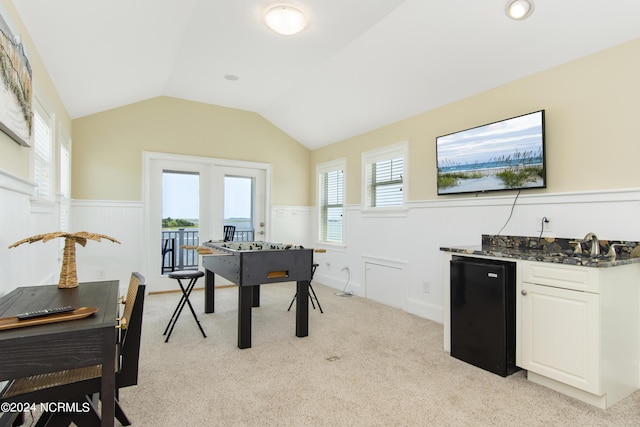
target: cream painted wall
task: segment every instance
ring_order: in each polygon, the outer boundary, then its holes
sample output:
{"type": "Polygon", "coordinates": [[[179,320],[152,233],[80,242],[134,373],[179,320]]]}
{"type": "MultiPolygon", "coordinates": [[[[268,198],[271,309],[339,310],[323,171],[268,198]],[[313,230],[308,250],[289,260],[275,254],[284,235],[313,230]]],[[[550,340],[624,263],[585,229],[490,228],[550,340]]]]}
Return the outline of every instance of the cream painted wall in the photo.
{"type": "Polygon", "coordinates": [[[601,190],[640,187],[640,174],[638,166],[640,159],[640,61],[640,38],[453,103],[445,106],[314,151],[311,157],[311,194],[315,194],[315,165],[341,157],[347,157],[346,204],[359,204],[361,197],[361,152],[403,141],[409,141],[409,200],[416,201],[438,198],[436,192],[435,137],[540,109],[546,109],[546,144],[548,186],[546,190],[532,190],[531,193],[554,193],[570,191],[601,190]]]}
{"type": "Polygon", "coordinates": [[[283,205],[310,205],[311,201],[308,191],[309,183],[310,151],[256,113],[167,97],[159,97],[73,120],[73,167],[72,198],[78,199],[138,201],[142,199],[142,151],[149,151],[260,162],[272,164],[272,203],[283,205]]]}
{"type": "MultiPolygon", "coordinates": [[[[9,245],[28,236],[59,230],[58,204],[52,203],[42,203],[33,201],[34,187],[31,177],[31,148],[21,146],[0,131],[0,268],[3,278],[0,288],[0,296],[20,285],[36,285],[57,283],[59,275],[59,244],[52,242],[45,244],[25,245],[12,249],[8,249],[9,245]]],[[[15,32],[20,34],[28,53],[32,70],[32,79],[34,90],[41,96],[54,117],[54,137],[58,138],[61,131],[71,135],[71,120],[42,62],[11,1],[7,0],[0,0],[0,12],[15,32]]],[[[56,188],[60,188],[56,175],[56,188]]],[[[54,153],[57,159],[58,153],[54,153]]]]}
{"type": "MultiPolygon", "coordinates": [[[[2,7],[0,11],[8,14],[8,20],[14,31],[20,34],[28,53],[32,70],[32,79],[35,89],[44,97],[47,104],[53,111],[56,121],[55,125],[58,129],[64,128],[67,134],[71,136],[71,120],[58,95],[57,91],[50,78],[47,71],[38,54],[29,35],[26,31],[11,0],[2,0],[2,7]]],[[[0,131],[0,169],[23,179],[29,179],[30,149],[19,145],[5,134],[0,131]]]]}

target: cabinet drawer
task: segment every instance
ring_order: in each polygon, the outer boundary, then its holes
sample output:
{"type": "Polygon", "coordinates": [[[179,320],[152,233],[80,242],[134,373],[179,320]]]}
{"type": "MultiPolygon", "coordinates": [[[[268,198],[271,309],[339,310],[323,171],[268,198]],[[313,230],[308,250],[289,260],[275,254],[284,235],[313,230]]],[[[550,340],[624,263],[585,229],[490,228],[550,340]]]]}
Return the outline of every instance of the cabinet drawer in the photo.
{"type": "Polygon", "coordinates": [[[599,293],[599,276],[597,268],[554,264],[550,263],[524,261],[522,264],[522,281],[530,283],[595,293],[599,293]]]}

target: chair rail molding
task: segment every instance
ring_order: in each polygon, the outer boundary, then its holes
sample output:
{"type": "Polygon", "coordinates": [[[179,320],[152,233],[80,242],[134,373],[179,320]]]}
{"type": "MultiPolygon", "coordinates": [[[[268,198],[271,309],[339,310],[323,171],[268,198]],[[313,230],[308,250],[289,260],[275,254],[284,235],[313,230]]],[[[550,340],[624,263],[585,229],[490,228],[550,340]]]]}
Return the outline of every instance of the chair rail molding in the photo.
{"type": "Polygon", "coordinates": [[[30,196],[34,195],[34,190],[36,186],[34,182],[27,180],[21,178],[1,169],[0,170],[0,189],[3,189],[30,196]]]}

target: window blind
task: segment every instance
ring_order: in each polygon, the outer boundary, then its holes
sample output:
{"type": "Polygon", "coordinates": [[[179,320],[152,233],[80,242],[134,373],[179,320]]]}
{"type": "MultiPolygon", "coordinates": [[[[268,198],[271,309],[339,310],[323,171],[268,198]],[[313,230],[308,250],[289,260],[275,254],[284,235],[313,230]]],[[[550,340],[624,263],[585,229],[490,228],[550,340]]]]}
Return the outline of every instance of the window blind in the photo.
{"type": "Polygon", "coordinates": [[[60,206],[60,229],[67,232],[70,231],[70,202],[71,180],[70,181],[71,167],[70,150],[66,145],[60,145],[60,163],[59,167],[60,179],[60,191],[61,195],[60,206]]]}
{"type": "Polygon", "coordinates": [[[343,228],[343,208],[344,186],[344,175],[342,170],[338,170],[319,174],[320,186],[320,240],[328,242],[337,243],[342,242],[343,228]]]}
{"type": "Polygon", "coordinates": [[[52,194],[51,187],[51,168],[52,146],[51,129],[49,125],[35,109],[34,112],[34,119],[33,123],[34,135],[34,146],[33,150],[34,162],[34,179],[36,183],[36,197],[51,199],[52,194]]]}
{"type": "Polygon", "coordinates": [[[197,171],[183,171],[179,170],[163,169],[163,173],[171,174],[188,175],[199,175],[199,172],[197,171]]]}
{"type": "Polygon", "coordinates": [[[369,163],[367,167],[368,202],[369,207],[379,207],[402,206],[404,201],[402,192],[403,186],[404,159],[400,157],[369,163]]]}

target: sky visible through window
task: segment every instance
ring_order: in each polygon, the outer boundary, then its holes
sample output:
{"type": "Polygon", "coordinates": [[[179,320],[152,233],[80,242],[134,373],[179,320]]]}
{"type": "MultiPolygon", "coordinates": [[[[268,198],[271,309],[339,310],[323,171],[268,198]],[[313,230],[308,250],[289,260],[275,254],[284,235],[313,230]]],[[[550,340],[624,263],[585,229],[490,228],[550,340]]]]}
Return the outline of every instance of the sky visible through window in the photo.
{"type": "MultiPolygon", "coordinates": [[[[162,179],[162,218],[198,220],[199,215],[199,175],[195,174],[164,171],[162,179]]],[[[224,195],[224,211],[225,223],[230,219],[242,219],[246,222],[251,220],[252,204],[252,191],[253,179],[244,177],[225,176],[224,184],[225,188],[224,195]]]]}
{"type": "Polygon", "coordinates": [[[225,190],[224,215],[225,219],[238,218],[251,218],[252,204],[252,186],[253,182],[252,178],[242,177],[225,176],[225,190]]]}
{"type": "Polygon", "coordinates": [[[199,175],[192,174],[164,172],[162,180],[162,218],[198,219],[199,215],[199,175]]]}

